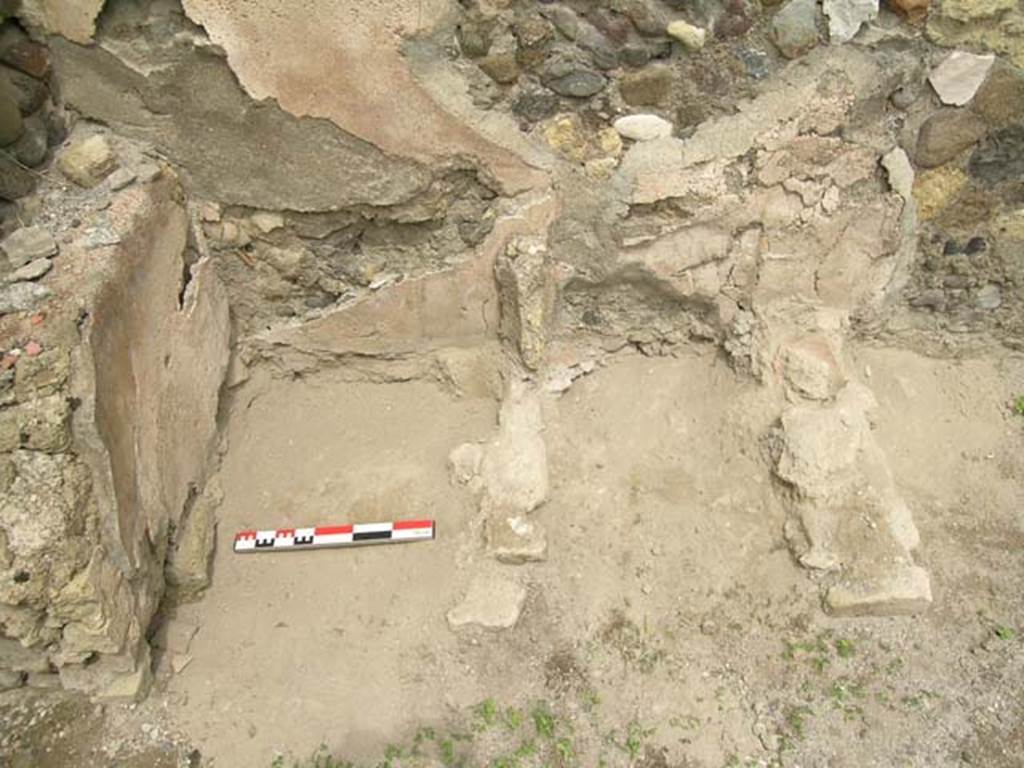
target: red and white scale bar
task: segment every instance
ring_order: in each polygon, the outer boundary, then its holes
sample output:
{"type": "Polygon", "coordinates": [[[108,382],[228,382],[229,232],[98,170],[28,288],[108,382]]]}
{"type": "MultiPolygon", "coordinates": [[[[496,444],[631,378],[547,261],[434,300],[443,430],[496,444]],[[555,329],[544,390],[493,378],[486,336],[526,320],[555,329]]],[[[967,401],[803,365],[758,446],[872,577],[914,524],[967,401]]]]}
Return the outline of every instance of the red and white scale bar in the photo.
{"type": "Polygon", "coordinates": [[[240,553],[289,549],[310,549],[431,540],[435,538],[435,524],[433,520],[411,520],[402,521],[302,528],[288,528],[269,530],[245,530],[235,535],[234,551],[240,553]]]}

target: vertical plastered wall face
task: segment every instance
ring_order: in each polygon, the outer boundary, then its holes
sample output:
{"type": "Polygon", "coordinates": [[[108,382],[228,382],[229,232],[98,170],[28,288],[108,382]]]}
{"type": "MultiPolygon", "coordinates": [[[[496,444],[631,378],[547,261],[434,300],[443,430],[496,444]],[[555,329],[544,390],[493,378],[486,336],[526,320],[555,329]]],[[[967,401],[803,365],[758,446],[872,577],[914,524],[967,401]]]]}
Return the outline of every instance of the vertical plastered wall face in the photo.
{"type": "Polygon", "coordinates": [[[179,298],[185,267],[187,216],[174,194],[176,183],[166,181],[126,239],[118,246],[120,253],[115,270],[98,296],[90,319],[88,341],[91,370],[78,370],[95,395],[94,427],[101,459],[109,463],[113,498],[116,502],[118,541],[131,568],[141,568],[150,552],[163,553],[168,524],[177,520],[191,487],[201,487],[216,428],[217,399],[227,364],[229,331],[226,295],[206,261],[191,267],[190,281],[179,298]]]}
{"type": "Polygon", "coordinates": [[[109,214],[124,235],[120,243],[104,251],[105,271],[89,311],[82,345],[76,352],[71,376],[76,395],[83,404],[74,417],[75,447],[91,470],[102,545],[93,558],[118,574],[124,585],[109,594],[107,613],[125,614],[136,631],[124,637],[120,648],[93,649],[112,656],[127,655],[138,663],[109,670],[96,680],[76,669],[65,675],[69,685],[101,695],[122,677],[144,685],[147,675],[137,676],[145,632],[164,590],[163,572],[172,530],[178,523],[190,494],[203,487],[213,452],[220,387],[227,367],[230,332],[226,294],[207,260],[187,268],[185,261],[188,221],[176,180],[171,177],[118,198],[109,214]]]}
{"type": "Polygon", "coordinates": [[[168,200],[157,199],[149,212],[121,245],[122,257],[115,264],[113,274],[100,291],[91,317],[88,338],[92,370],[82,370],[84,378],[95,387],[95,427],[101,443],[99,448],[109,466],[117,520],[118,542],[131,568],[140,568],[151,545],[146,532],[155,517],[153,506],[160,499],[152,475],[158,470],[142,459],[154,453],[155,402],[150,399],[158,395],[162,364],[157,357],[161,343],[154,347],[154,336],[166,330],[167,318],[174,312],[176,299],[169,288],[180,280],[187,224],[184,209],[168,200]],[[162,292],[160,281],[169,286],[162,292]]]}

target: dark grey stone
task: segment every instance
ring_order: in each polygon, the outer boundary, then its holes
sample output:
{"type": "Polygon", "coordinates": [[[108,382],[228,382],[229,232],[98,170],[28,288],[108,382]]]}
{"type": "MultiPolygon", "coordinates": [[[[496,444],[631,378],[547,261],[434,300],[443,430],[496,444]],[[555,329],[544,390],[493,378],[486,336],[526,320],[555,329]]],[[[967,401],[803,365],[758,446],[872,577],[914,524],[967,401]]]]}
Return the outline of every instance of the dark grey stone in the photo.
{"type": "Polygon", "coordinates": [[[619,4],[622,11],[630,20],[641,35],[654,37],[665,35],[668,22],[668,17],[658,5],[656,0],[622,0],[619,4]]]}
{"type": "Polygon", "coordinates": [[[589,52],[595,65],[601,69],[608,70],[617,67],[619,63],[619,55],[617,50],[610,40],[595,28],[589,25],[583,25],[577,44],[583,49],[589,52]]]}
{"type": "Polygon", "coordinates": [[[44,83],[21,72],[5,65],[0,65],[0,89],[7,87],[14,98],[22,114],[27,115],[36,112],[44,103],[48,95],[48,89],[44,83]]]}
{"type": "Polygon", "coordinates": [[[30,171],[22,166],[12,157],[0,151],[0,198],[6,200],[13,201],[30,193],[34,190],[36,183],[36,176],[30,171]]]}
{"type": "Polygon", "coordinates": [[[0,89],[0,147],[6,147],[17,141],[22,135],[24,131],[24,124],[22,116],[17,104],[12,94],[6,90],[0,89]]]}
{"type": "Polygon", "coordinates": [[[777,12],[772,21],[772,38],[782,54],[787,58],[794,59],[808,52],[819,43],[818,21],[820,14],[816,0],[790,0],[777,12]]]}
{"type": "Polygon", "coordinates": [[[624,64],[630,67],[637,68],[645,66],[650,60],[651,54],[648,48],[642,45],[627,45],[620,51],[620,56],[624,64]]]}
{"type": "Polygon", "coordinates": [[[983,252],[987,249],[987,242],[983,237],[975,236],[970,239],[966,245],[963,252],[968,255],[974,255],[983,252]]]}
{"type": "Polygon", "coordinates": [[[30,226],[17,229],[0,242],[0,248],[11,267],[17,269],[35,260],[55,256],[58,252],[58,245],[49,231],[37,226],[30,226]]]}
{"type": "Polygon", "coordinates": [[[580,20],[576,13],[571,9],[565,6],[559,5],[553,5],[541,11],[544,16],[551,21],[557,30],[565,37],[570,40],[576,40],[580,30],[580,20]]]}
{"type": "Polygon", "coordinates": [[[41,165],[45,161],[48,151],[48,134],[47,127],[43,119],[37,116],[32,116],[24,120],[25,130],[21,137],[7,150],[13,153],[19,162],[30,168],[35,168],[41,165]]]}
{"type": "Polygon", "coordinates": [[[460,48],[465,56],[472,58],[478,58],[488,54],[492,43],[493,21],[470,17],[466,19],[457,26],[456,33],[460,48]]]}
{"type": "Polygon", "coordinates": [[[739,51],[738,55],[745,65],[748,75],[755,79],[762,79],[768,76],[769,72],[769,62],[767,54],[763,51],[754,49],[744,48],[739,51]]]}
{"type": "Polygon", "coordinates": [[[916,101],[921,90],[917,87],[908,85],[903,85],[895,90],[891,95],[890,99],[894,106],[899,109],[907,109],[916,101]]]}
{"type": "Polygon", "coordinates": [[[944,292],[939,289],[929,289],[922,292],[917,296],[911,299],[909,303],[914,307],[923,307],[931,309],[934,311],[941,311],[945,306],[946,302],[944,292]]]}
{"type": "Polygon", "coordinates": [[[968,170],[971,175],[989,184],[996,184],[1013,180],[1019,181],[1024,180],[1024,125],[1016,124],[992,134],[983,141],[973,153],[968,164],[968,170]]]}
{"type": "Polygon", "coordinates": [[[607,84],[606,78],[598,73],[587,70],[577,70],[547,83],[549,88],[560,95],[576,98],[587,98],[600,92],[607,84]]]}
{"type": "Polygon", "coordinates": [[[559,106],[559,101],[558,97],[550,93],[534,91],[526,91],[520,95],[512,105],[513,113],[525,121],[532,123],[548,118],[556,112],[559,106]]]}
{"type": "Polygon", "coordinates": [[[46,275],[52,267],[52,261],[48,258],[40,258],[30,262],[15,270],[4,279],[8,282],[28,282],[37,280],[46,275]]]}

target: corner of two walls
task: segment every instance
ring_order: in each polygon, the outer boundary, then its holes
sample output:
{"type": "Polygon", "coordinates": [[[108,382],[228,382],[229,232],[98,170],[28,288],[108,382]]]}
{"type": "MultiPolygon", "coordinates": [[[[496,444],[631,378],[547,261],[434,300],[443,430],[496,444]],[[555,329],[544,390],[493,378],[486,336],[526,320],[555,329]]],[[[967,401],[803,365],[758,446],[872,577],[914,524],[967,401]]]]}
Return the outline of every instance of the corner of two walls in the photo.
{"type": "Polygon", "coordinates": [[[101,697],[132,699],[146,694],[149,672],[146,634],[165,591],[165,566],[180,553],[191,562],[174,561],[170,570],[190,586],[204,583],[214,531],[197,529],[183,518],[206,483],[215,454],[219,395],[228,364],[231,335],[227,294],[206,259],[194,264],[179,305],[188,234],[188,219],[177,180],[165,172],[165,178],[148,187],[149,195],[137,209],[91,307],[73,363],[71,381],[79,407],[73,422],[74,444],[92,473],[101,541],[95,555],[114,587],[95,589],[100,621],[125,624],[121,649],[74,672],[61,670],[62,682],[101,697]],[[184,533],[202,540],[197,552],[193,542],[182,541],[184,533]]]}

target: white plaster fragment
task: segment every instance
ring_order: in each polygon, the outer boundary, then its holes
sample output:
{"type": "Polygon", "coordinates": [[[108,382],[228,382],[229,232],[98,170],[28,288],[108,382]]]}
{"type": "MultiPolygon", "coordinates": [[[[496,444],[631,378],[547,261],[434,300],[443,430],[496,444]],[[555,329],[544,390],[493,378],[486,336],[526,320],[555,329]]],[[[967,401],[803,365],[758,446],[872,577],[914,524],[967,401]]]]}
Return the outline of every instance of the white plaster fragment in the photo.
{"type": "Polygon", "coordinates": [[[823,0],[823,11],[828,18],[830,41],[834,43],[845,43],[852,39],[860,29],[863,24],[876,18],[879,12],[879,0],[823,0]]]}
{"type": "Polygon", "coordinates": [[[887,173],[890,187],[908,201],[912,198],[912,192],[914,180],[914,170],[905,151],[899,147],[895,147],[882,158],[881,162],[887,173]]]}
{"type": "Polygon", "coordinates": [[[962,106],[970,102],[985,79],[995,60],[995,54],[978,55],[963,51],[954,51],[933,70],[929,77],[929,81],[943,103],[955,106],[962,106]]]}

